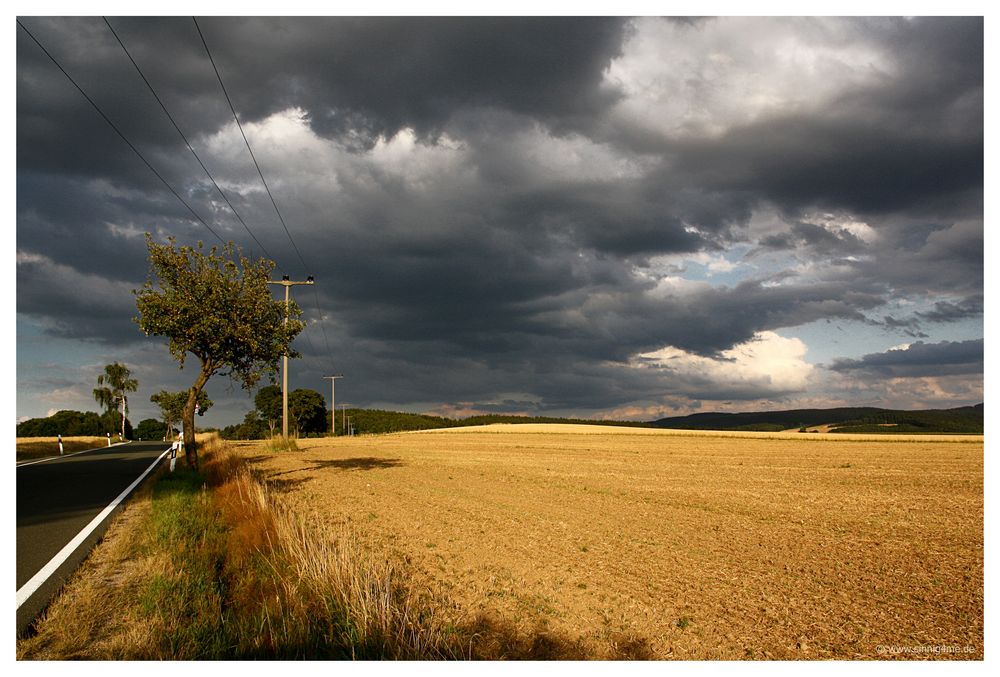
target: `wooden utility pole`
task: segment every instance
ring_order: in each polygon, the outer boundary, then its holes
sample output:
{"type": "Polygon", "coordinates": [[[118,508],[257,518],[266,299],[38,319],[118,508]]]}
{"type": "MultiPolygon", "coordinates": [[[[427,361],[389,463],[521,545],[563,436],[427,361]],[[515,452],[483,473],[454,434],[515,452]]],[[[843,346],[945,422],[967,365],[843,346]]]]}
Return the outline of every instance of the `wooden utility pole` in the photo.
{"type": "Polygon", "coordinates": [[[343,374],[335,374],[337,375],[326,376],[322,378],[331,380],[331,427],[330,429],[331,435],[335,435],[335,380],[339,378],[343,378],[343,374]]]}
{"type": "MultiPolygon", "coordinates": [[[[282,381],[282,433],[283,439],[287,441],[288,437],[288,352],[286,348],[283,358],[282,381]]],[[[310,285],[314,284],[313,276],[308,276],[306,281],[291,281],[288,275],[283,275],[281,281],[268,281],[269,284],[284,285],[285,303],[285,314],[284,323],[287,327],[289,316],[289,287],[297,285],[310,285]]]]}

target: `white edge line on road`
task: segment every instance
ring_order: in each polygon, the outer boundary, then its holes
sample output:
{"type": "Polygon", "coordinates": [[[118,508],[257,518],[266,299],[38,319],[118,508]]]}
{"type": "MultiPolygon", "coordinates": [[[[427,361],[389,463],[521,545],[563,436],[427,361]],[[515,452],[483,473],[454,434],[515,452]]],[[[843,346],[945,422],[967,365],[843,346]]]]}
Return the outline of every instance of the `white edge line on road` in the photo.
{"type": "Polygon", "coordinates": [[[16,464],[18,468],[58,459],[66,458],[84,453],[130,444],[131,440],[128,442],[115,443],[109,447],[98,447],[62,455],[58,456],[48,457],[42,459],[16,464]]]}
{"type": "Polygon", "coordinates": [[[17,609],[53,574],[98,526],[132,491],[156,466],[171,449],[168,448],[131,484],[66,545],[48,563],[17,591],[17,609]]]}

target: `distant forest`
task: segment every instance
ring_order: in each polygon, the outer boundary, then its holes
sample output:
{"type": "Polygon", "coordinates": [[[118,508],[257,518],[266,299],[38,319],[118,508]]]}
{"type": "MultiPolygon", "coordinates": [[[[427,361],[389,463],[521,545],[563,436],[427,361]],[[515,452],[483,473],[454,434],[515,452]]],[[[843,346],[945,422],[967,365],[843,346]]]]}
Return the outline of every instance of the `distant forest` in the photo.
{"type": "MultiPolygon", "coordinates": [[[[376,434],[427,429],[482,425],[498,423],[563,423],[684,429],[774,431],[829,424],[834,425],[830,432],[847,433],[952,433],[983,434],[983,403],[974,406],[945,410],[908,411],[871,408],[842,408],[740,413],[736,414],[709,413],[662,419],[651,422],[636,422],[506,415],[485,415],[456,419],[420,414],[369,409],[346,409],[346,415],[356,434],[376,434]]],[[[259,430],[241,430],[241,426],[230,426],[222,431],[223,437],[231,439],[245,439],[259,436],[259,430]],[[253,433],[242,438],[240,432],[253,433]]],[[[337,434],[343,434],[344,415],[338,410],[336,421],[337,434]]]]}
{"type": "MultiPolygon", "coordinates": [[[[114,434],[120,430],[121,420],[110,413],[98,414],[94,412],[83,412],[71,410],[61,410],[48,417],[30,419],[17,424],[16,429],[16,437],[53,437],[60,435],[65,437],[76,436],[103,436],[110,432],[114,434]]],[[[132,435],[132,426],[130,421],[126,419],[125,433],[127,437],[132,435]]]]}
{"type": "MultiPolygon", "coordinates": [[[[348,427],[353,428],[355,434],[379,434],[417,430],[482,425],[498,423],[571,423],[593,425],[606,425],[636,427],[652,427],[652,424],[645,422],[631,422],[503,415],[486,415],[457,419],[428,415],[372,409],[348,408],[346,412],[338,410],[336,417],[336,431],[338,435],[344,434],[345,412],[348,427]]],[[[245,423],[224,428],[221,432],[223,439],[256,439],[261,437],[262,429],[258,426],[245,423]]],[[[318,433],[305,436],[322,436],[327,433],[318,433]]]]}
{"type": "MultiPolygon", "coordinates": [[[[984,408],[982,404],[951,409],[910,411],[873,408],[804,409],[798,410],[736,413],[703,413],[661,419],[651,422],[636,422],[506,415],[484,415],[458,419],[419,414],[371,409],[346,409],[346,417],[356,434],[377,434],[415,430],[506,423],[563,423],[700,430],[773,431],[831,425],[831,433],[870,433],[943,434],[947,433],[984,434],[984,408]]],[[[17,437],[48,437],[52,436],[101,435],[115,429],[114,422],[106,415],[64,410],[46,418],[31,419],[16,425],[17,437]]],[[[224,427],[220,433],[227,439],[261,439],[269,434],[267,426],[257,421],[224,427]]],[[[344,411],[337,411],[335,431],[343,435],[344,411]]],[[[328,433],[316,431],[306,436],[321,436],[328,433]]],[[[324,427],[328,425],[329,415],[327,411],[324,427]]],[[[131,424],[127,423],[127,433],[131,434],[131,424]]]]}

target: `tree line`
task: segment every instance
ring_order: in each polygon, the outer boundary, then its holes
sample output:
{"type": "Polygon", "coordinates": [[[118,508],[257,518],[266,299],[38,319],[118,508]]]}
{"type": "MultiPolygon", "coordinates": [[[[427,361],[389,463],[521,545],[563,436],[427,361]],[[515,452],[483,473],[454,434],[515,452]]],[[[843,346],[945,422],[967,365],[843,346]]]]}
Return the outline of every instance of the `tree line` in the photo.
{"type": "MultiPolygon", "coordinates": [[[[481,415],[458,419],[422,414],[374,409],[348,408],[335,413],[334,434],[339,435],[345,434],[345,426],[360,434],[382,434],[405,431],[493,424],[498,423],[564,423],[594,425],[608,425],[634,427],[652,427],[649,423],[514,415],[481,415]]],[[[243,423],[224,428],[220,435],[225,439],[265,439],[273,434],[275,424],[280,424],[280,388],[274,387],[274,391],[262,399],[260,395],[254,400],[258,407],[247,414],[243,423]],[[277,397],[277,408],[266,404],[277,397]]],[[[330,430],[330,411],[326,409],[322,397],[314,391],[304,391],[314,393],[316,400],[312,423],[298,428],[298,435],[327,434],[330,430]],[[319,416],[323,415],[323,424],[319,423],[319,416]],[[318,406],[324,406],[321,414],[318,406]]],[[[290,423],[297,426],[292,404],[295,393],[305,392],[301,390],[289,393],[290,423]]]]}
{"type": "MultiPolygon", "coordinates": [[[[242,423],[225,427],[219,432],[224,439],[265,439],[273,437],[281,427],[282,407],[282,389],[275,385],[268,385],[259,390],[254,399],[255,408],[246,414],[242,423]]],[[[299,388],[288,393],[289,431],[296,437],[327,432],[329,428],[329,416],[324,397],[315,390],[299,388]]]]}

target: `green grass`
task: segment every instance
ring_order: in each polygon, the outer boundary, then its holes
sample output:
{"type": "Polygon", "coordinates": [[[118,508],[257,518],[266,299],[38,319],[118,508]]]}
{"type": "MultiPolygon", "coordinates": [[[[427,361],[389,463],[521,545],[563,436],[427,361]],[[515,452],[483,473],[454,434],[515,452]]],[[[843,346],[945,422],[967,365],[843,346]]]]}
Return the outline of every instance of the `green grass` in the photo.
{"type": "Polygon", "coordinates": [[[145,656],[152,659],[207,660],[288,659],[366,659],[443,657],[433,646],[423,655],[420,648],[397,643],[395,634],[367,630],[358,623],[357,610],[346,608],[344,599],[300,575],[301,564],[282,544],[282,536],[274,531],[273,515],[249,498],[248,486],[239,486],[204,462],[205,474],[178,465],[175,473],[160,475],[152,489],[152,508],[141,549],[142,555],[170,563],[164,569],[142,581],[129,614],[157,629],[153,646],[145,648],[145,656]]]}

